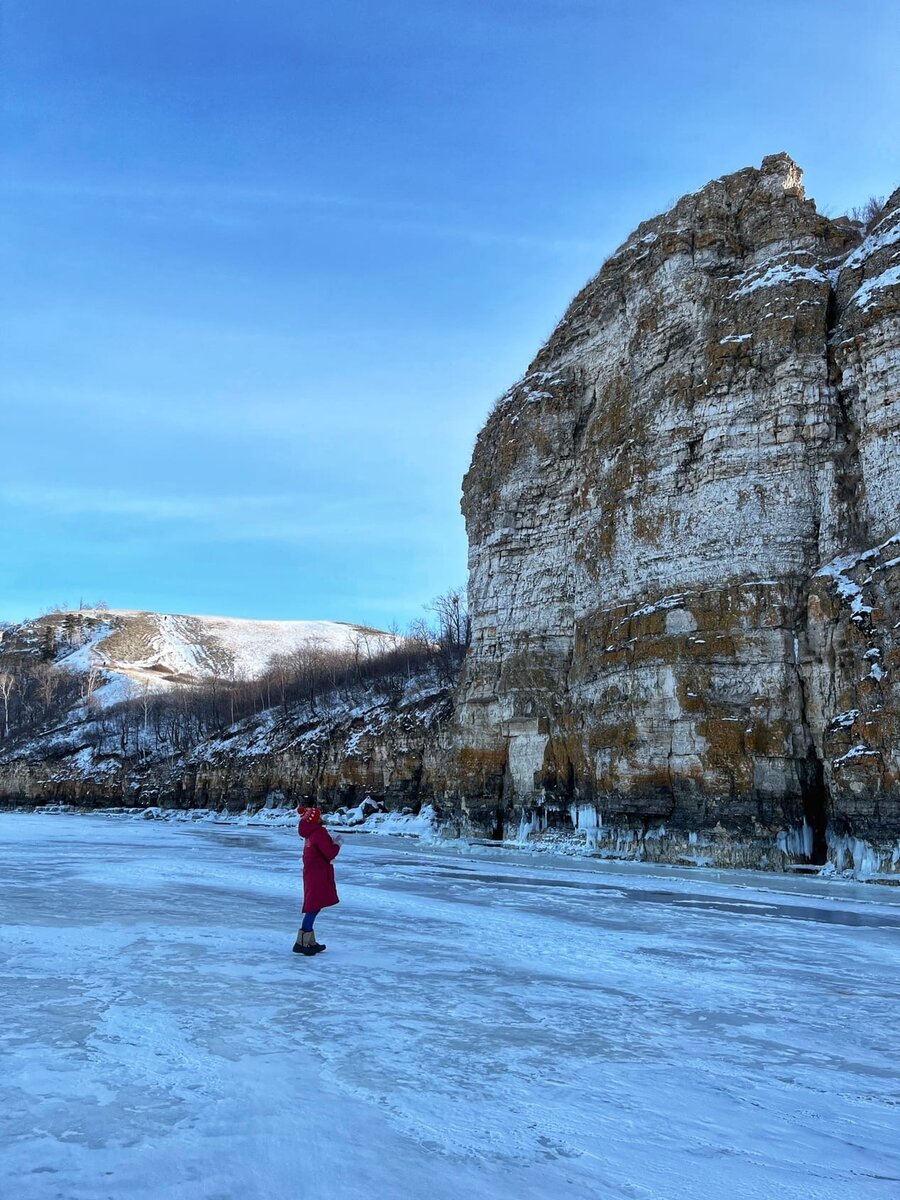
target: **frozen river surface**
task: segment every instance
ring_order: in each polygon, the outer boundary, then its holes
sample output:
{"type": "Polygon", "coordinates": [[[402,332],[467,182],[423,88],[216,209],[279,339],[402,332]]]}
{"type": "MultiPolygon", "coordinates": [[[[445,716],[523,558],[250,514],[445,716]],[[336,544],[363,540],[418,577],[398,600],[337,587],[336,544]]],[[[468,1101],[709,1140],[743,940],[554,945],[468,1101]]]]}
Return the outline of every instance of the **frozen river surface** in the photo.
{"type": "Polygon", "coordinates": [[[751,876],[637,870],[473,850],[469,855],[385,839],[350,838],[337,864],[342,904],[319,918],[327,952],[310,960],[290,953],[298,913],[299,841],[292,829],[165,824],[99,816],[8,815],[0,817],[0,1047],[0,1195],[9,1200],[284,1200],[648,1198],[655,1200],[849,1200],[900,1197],[900,1090],[898,1086],[900,896],[890,889],[751,876]]]}

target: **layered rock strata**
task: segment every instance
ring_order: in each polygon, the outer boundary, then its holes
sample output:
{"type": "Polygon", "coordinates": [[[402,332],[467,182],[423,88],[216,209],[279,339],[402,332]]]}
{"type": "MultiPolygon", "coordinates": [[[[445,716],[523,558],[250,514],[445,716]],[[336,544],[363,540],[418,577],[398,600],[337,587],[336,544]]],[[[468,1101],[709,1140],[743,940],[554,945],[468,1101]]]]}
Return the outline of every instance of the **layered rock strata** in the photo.
{"type": "Polygon", "coordinates": [[[433,797],[433,781],[427,767],[453,714],[450,688],[431,685],[414,690],[410,695],[335,705],[318,716],[274,710],[235,725],[222,734],[205,739],[181,754],[166,746],[124,754],[84,741],[91,731],[74,725],[44,736],[26,750],[0,758],[0,809],[65,804],[81,808],[144,807],[253,811],[268,805],[315,803],[327,809],[356,804],[372,796],[390,808],[409,808],[415,812],[433,797]]]}
{"type": "Polygon", "coordinates": [[[797,164],[782,153],[705,187],[639,227],[578,295],[523,377],[498,403],[478,439],[462,498],[470,545],[470,604],[474,638],[462,681],[450,789],[475,829],[578,824],[594,845],[654,858],[762,866],[868,857],[880,871],[900,870],[900,648],[898,644],[900,487],[900,190],[866,232],[857,221],[826,219],[805,196],[797,164]]]}

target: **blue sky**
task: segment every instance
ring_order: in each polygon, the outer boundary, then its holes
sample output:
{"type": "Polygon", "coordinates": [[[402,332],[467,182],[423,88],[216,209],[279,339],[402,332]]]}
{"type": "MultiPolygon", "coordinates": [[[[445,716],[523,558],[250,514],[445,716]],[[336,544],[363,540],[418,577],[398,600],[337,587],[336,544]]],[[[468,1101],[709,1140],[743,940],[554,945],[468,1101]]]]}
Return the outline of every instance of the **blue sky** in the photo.
{"type": "Polygon", "coordinates": [[[20,619],[52,604],[104,599],[113,606],[279,618],[324,618],[406,624],[436,593],[465,580],[466,547],[458,496],[476,434],[494,398],[521,373],[578,288],[637,223],[714,177],[785,149],[805,168],[807,191],[831,214],[900,185],[900,6],[893,0],[758,0],[754,3],[569,0],[152,0],[4,0],[2,11],[2,117],[0,349],[0,619],[20,619]]]}

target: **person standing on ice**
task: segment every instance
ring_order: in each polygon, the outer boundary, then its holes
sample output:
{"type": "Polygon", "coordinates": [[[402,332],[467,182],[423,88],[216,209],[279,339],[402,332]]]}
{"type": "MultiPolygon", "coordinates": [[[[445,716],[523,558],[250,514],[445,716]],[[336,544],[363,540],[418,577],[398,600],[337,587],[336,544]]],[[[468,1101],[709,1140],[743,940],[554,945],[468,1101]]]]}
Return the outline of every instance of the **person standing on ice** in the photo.
{"type": "Polygon", "coordinates": [[[342,843],[340,836],[333,838],[323,824],[320,809],[313,807],[301,807],[296,810],[299,816],[298,835],[304,839],[303,860],[303,919],[293,948],[294,952],[312,956],[326,949],[325,945],[317,942],[313,930],[314,922],[321,909],[339,903],[335,880],[333,861],[340,851],[342,843]]]}

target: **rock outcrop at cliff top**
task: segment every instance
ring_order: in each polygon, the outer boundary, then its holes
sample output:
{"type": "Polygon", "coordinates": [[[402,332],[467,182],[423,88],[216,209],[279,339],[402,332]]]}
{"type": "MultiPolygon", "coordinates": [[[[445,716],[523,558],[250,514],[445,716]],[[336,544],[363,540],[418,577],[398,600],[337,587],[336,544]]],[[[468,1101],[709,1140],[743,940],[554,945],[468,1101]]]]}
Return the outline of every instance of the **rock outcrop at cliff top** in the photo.
{"type": "Polygon", "coordinates": [[[798,166],[782,153],[683,197],[670,211],[641,225],[579,294],[520,382],[501,398],[479,437],[462,500],[470,543],[470,602],[474,639],[459,696],[457,789],[475,825],[523,818],[535,827],[574,817],[602,844],[639,844],[643,855],[775,866],[787,854],[817,862],[876,852],[882,870],[900,866],[900,189],[866,232],[857,221],[826,219],[804,195],[798,166]]]}

